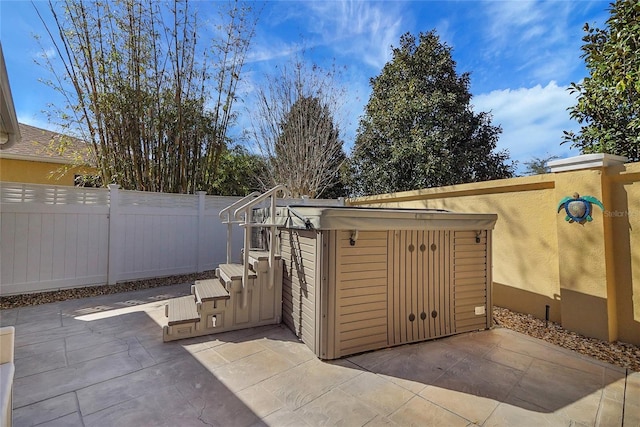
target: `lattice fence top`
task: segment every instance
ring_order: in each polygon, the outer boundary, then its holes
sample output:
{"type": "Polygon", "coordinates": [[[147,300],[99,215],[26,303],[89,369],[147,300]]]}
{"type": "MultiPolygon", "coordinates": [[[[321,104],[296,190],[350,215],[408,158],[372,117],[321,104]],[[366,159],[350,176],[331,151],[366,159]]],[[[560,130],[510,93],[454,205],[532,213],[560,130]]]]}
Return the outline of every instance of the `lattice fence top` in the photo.
{"type": "Polygon", "coordinates": [[[36,203],[54,205],[83,205],[108,206],[110,202],[110,197],[109,190],[105,189],[86,188],[65,186],[58,186],[4,182],[0,183],[0,203],[36,203]]]}
{"type": "Polygon", "coordinates": [[[119,190],[119,206],[126,206],[152,207],[159,208],[179,208],[198,209],[198,195],[167,193],[158,193],[139,191],[124,190],[119,190]]]}

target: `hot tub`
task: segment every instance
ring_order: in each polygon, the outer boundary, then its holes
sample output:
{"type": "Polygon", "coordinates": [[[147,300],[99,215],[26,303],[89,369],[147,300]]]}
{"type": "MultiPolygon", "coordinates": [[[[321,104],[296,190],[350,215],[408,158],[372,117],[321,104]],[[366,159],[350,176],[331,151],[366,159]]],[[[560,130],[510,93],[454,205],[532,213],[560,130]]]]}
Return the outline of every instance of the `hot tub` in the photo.
{"type": "Polygon", "coordinates": [[[492,327],[491,276],[491,233],[497,218],[496,214],[458,213],[436,210],[428,210],[313,206],[299,205],[278,208],[276,221],[279,225],[279,248],[283,261],[283,321],[321,359],[333,359],[361,352],[492,327]]]}

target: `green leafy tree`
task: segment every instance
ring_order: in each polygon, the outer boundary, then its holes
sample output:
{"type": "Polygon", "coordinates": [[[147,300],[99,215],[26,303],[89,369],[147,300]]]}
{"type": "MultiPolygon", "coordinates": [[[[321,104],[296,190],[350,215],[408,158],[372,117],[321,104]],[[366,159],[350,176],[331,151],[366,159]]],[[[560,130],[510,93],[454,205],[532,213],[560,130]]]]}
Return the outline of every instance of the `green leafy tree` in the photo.
{"type": "Polygon", "coordinates": [[[263,186],[260,178],[266,168],[266,163],[262,157],[258,155],[250,153],[242,146],[237,145],[232,148],[225,151],[221,154],[218,172],[212,186],[211,194],[231,196],[244,196],[255,190],[260,190],[263,186]]]}
{"type": "Polygon", "coordinates": [[[91,144],[103,184],[117,183],[126,189],[186,193],[191,193],[199,190],[214,191],[220,159],[229,141],[227,130],[235,118],[233,106],[237,98],[236,88],[255,25],[250,9],[235,1],[215,4],[220,16],[212,38],[203,43],[200,34],[201,26],[197,18],[197,3],[186,0],[159,2],[152,0],[116,0],[112,1],[64,0],[47,3],[55,25],[48,27],[46,19],[41,18],[56,50],[56,56],[44,56],[44,65],[48,67],[54,77],[47,83],[65,96],[66,106],[52,106],[52,116],[67,133],[74,133],[91,144]]]}
{"type": "Polygon", "coordinates": [[[330,193],[332,197],[341,192],[341,170],[346,158],[335,118],[343,99],[343,91],[335,84],[336,68],[326,71],[314,65],[310,66],[299,60],[294,60],[291,65],[280,68],[279,73],[267,77],[265,86],[258,89],[258,101],[255,105],[253,127],[251,133],[268,165],[263,181],[270,186],[284,184],[290,189],[294,197],[306,195],[312,198],[325,197],[330,193]]]}
{"type": "Polygon", "coordinates": [[[513,176],[513,166],[506,163],[509,154],[505,151],[494,152],[501,128],[491,125],[491,116],[487,113],[474,113],[471,102],[469,73],[457,74],[451,54],[451,48],[440,42],[439,37],[432,31],[415,37],[408,33],[401,37],[399,47],[393,48],[391,61],[385,65],[379,76],[371,79],[372,93],[359,126],[351,161],[353,194],[382,193],[509,177],[513,176]]]}
{"type": "Polygon", "coordinates": [[[585,23],[582,52],[589,74],[581,83],[571,83],[569,90],[571,94],[577,94],[577,104],[569,109],[571,118],[576,120],[581,126],[579,133],[565,130],[563,143],[570,142],[572,147],[579,148],[582,153],[606,153],[625,156],[631,161],[640,161],[640,2],[636,0],[618,0],[610,6],[610,15],[604,29],[594,28],[585,23]]]}

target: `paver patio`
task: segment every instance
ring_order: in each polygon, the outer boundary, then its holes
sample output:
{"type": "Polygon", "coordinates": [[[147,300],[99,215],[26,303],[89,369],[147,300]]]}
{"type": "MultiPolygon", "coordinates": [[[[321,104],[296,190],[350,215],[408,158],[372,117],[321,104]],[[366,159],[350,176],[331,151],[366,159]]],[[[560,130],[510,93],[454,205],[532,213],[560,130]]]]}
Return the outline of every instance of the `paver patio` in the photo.
{"type": "Polygon", "coordinates": [[[570,426],[640,426],[640,374],[588,358],[524,335],[500,328],[361,354],[335,361],[322,362],[284,326],[279,325],[250,329],[163,344],[164,299],[189,294],[189,284],[153,289],[0,311],[0,324],[16,326],[14,402],[14,426],[75,426],[319,426],[324,425],[365,426],[391,425],[408,426],[532,426],[547,425],[570,426]]]}

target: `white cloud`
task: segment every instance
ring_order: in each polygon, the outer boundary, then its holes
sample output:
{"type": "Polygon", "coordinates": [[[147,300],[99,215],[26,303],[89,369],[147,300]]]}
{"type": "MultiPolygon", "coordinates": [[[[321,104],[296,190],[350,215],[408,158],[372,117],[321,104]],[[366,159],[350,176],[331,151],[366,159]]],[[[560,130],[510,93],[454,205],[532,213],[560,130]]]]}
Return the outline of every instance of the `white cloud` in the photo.
{"type": "Polygon", "coordinates": [[[575,105],[576,101],[575,97],[567,92],[566,87],[558,86],[555,81],[551,81],[545,86],[537,85],[530,88],[525,88],[498,90],[476,96],[472,100],[475,112],[486,111],[491,111],[494,125],[501,125],[503,130],[498,145],[499,149],[508,149],[512,159],[518,161],[520,165],[534,157],[542,158],[548,156],[555,155],[561,157],[580,154],[576,150],[572,150],[567,144],[561,145],[563,130],[574,130],[578,127],[577,123],[570,120],[567,108],[575,105]]]}
{"type": "Polygon", "coordinates": [[[39,58],[46,59],[53,59],[57,57],[57,53],[55,49],[51,47],[36,53],[35,56],[39,58]]]}
{"type": "Polygon", "coordinates": [[[530,76],[528,82],[548,81],[552,79],[566,82],[582,64],[579,58],[582,33],[582,24],[571,22],[573,13],[583,5],[572,2],[506,1],[491,2],[484,3],[484,11],[488,24],[485,31],[485,41],[484,56],[486,60],[493,60],[497,58],[511,62],[513,68],[530,76]]]}
{"type": "Polygon", "coordinates": [[[309,31],[318,34],[321,38],[323,43],[343,55],[354,55],[367,64],[378,69],[382,67],[391,57],[390,45],[398,43],[403,23],[400,4],[388,3],[373,3],[346,0],[338,2],[308,2],[303,4],[308,6],[311,13],[309,17],[309,31]]]}

